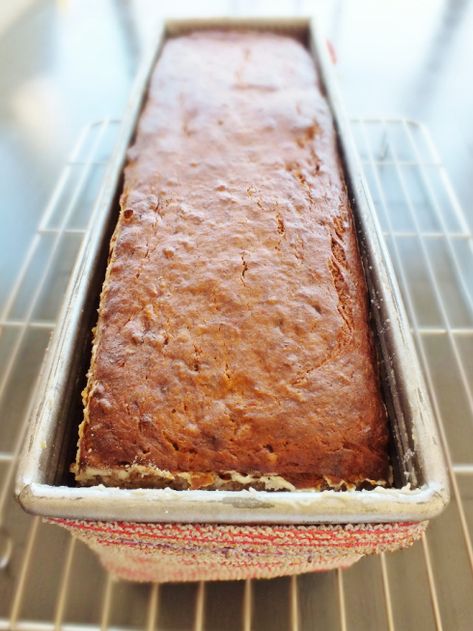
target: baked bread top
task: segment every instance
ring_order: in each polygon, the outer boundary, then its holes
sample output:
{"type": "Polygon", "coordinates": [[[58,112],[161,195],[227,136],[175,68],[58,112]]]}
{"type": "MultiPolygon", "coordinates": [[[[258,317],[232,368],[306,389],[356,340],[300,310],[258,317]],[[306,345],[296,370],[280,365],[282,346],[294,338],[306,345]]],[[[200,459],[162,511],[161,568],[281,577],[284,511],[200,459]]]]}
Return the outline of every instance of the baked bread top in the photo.
{"type": "Polygon", "coordinates": [[[129,151],[119,217],[100,305],[75,471],[78,483],[187,488],[333,488],[386,480],[388,431],[385,411],[380,395],[368,318],[366,289],[331,114],[321,90],[312,58],[300,43],[289,37],[266,33],[200,32],[167,41],[157,64],[133,145],[129,151]]]}

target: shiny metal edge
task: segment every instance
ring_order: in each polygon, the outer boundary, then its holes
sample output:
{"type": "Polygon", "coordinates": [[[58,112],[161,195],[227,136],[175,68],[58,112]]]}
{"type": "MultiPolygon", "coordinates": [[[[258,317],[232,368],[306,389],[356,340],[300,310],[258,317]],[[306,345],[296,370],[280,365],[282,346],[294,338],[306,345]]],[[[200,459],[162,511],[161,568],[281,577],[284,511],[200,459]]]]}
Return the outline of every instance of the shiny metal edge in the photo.
{"type": "Polygon", "coordinates": [[[161,25],[153,49],[147,54],[137,75],[120,137],[97,203],[100,210],[95,227],[84,242],[67,291],[63,307],[38,380],[30,428],[24,444],[16,481],[16,496],[27,511],[46,516],[110,520],[251,523],[346,523],[419,520],[429,519],[441,512],[449,498],[446,469],[432,411],[410,333],[399,290],[365,181],[349,125],[343,109],[324,41],[309,18],[285,19],[243,19],[221,18],[210,20],[167,20],[161,25]],[[56,457],[55,446],[68,427],[60,424],[60,394],[74,379],[70,366],[75,350],[74,340],[83,307],[90,298],[90,279],[102,253],[101,244],[126,158],[126,152],[134,132],[150,74],[166,37],[191,29],[208,27],[261,29],[297,33],[307,39],[320,73],[336,123],[346,174],[354,197],[357,219],[372,272],[365,266],[369,285],[377,287],[378,305],[390,327],[382,332],[395,359],[391,372],[396,378],[396,387],[403,391],[403,405],[408,412],[404,428],[395,427],[398,454],[419,484],[405,487],[364,491],[282,492],[250,491],[174,491],[170,489],[122,489],[99,486],[86,488],[56,486],[45,483],[48,468],[56,457]],[[414,442],[414,460],[408,441],[414,442]]]}
{"type": "Polygon", "coordinates": [[[81,519],[156,522],[276,523],[366,523],[420,521],[431,519],[441,511],[445,501],[443,487],[433,484],[416,489],[388,489],[378,488],[372,491],[270,492],[249,490],[239,491],[178,491],[170,489],[123,489],[100,486],[84,488],[57,487],[33,482],[23,485],[19,493],[20,504],[29,512],[49,516],[81,519]]]}

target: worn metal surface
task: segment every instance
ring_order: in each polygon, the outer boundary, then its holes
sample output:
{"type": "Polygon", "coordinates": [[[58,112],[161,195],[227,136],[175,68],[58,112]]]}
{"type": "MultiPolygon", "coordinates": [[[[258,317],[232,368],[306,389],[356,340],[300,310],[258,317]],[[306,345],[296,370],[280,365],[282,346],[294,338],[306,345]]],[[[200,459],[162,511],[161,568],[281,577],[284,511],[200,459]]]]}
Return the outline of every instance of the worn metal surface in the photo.
{"type": "Polygon", "coordinates": [[[167,21],[157,36],[152,51],[146,58],[135,84],[128,109],[96,209],[92,229],[86,234],[39,380],[17,478],[17,494],[22,505],[28,510],[42,515],[110,520],[281,523],[354,523],[427,519],[438,514],[448,500],[448,484],[438,436],[424,383],[418,365],[397,285],[380,234],[379,226],[364,181],[362,171],[332,73],[324,40],[318,34],[313,21],[301,19],[219,20],[167,21]],[[89,332],[93,325],[108,252],[108,239],[114,224],[126,152],[144,96],[148,77],[166,37],[209,25],[213,27],[272,30],[292,34],[306,41],[317,65],[336,122],[341,152],[359,231],[359,241],[368,283],[375,334],[382,363],[382,377],[394,443],[393,464],[396,487],[369,491],[277,492],[255,491],[174,491],[170,489],[125,489],[97,487],[76,488],[67,473],[80,417],[80,389],[89,359],[89,332]]]}

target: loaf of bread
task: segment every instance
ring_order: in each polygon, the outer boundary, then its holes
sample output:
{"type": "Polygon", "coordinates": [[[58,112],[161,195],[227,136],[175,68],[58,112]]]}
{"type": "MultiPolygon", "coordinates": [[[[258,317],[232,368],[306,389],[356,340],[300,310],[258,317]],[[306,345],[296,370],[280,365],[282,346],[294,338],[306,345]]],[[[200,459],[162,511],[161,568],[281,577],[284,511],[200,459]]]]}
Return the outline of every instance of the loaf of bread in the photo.
{"type": "Polygon", "coordinates": [[[187,489],[343,489],[385,483],[388,469],[386,412],[380,395],[375,357],[368,320],[367,293],[332,118],[309,53],[294,39],[276,34],[249,32],[197,32],[167,41],[155,69],[133,146],[129,149],[120,211],[101,297],[87,387],[83,394],[85,408],[74,472],[78,484],[187,489]]]}

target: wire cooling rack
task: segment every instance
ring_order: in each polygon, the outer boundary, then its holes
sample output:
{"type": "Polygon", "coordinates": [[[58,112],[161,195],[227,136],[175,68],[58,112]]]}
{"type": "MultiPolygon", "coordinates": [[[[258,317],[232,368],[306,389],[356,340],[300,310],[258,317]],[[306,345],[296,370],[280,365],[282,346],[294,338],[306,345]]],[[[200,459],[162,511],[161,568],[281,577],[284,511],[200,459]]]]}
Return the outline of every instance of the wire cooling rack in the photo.
{"type": "Polygon", "coordinates": [[[443,515],[433,521],[424,539],[406,551],[363,559],[351,569],[272,580],[170,585],[141,585],[115,581],[105,572],[91,552],[64,531],[25,514],[15,503],[12,486],[17,456],[22,440],[36,378],[84,233],[93,228],[96,198],[120,122],[106,119],[85,127],[58,181],[0,313],[0,629],[43,631],[55,630],[130,629],[243,631],[335,629],[364,631],[426,629],[465,631],[473,628],[473,559],[471,538],[473,518],[473,239],[437,152],[426,129],[414,121],[395,119],[354,119],[353,128],[381,225],[400,283],[413,334],[430,391],[448,461],[452,488],[452,502],[443,515]]]}

